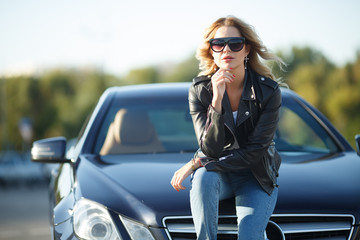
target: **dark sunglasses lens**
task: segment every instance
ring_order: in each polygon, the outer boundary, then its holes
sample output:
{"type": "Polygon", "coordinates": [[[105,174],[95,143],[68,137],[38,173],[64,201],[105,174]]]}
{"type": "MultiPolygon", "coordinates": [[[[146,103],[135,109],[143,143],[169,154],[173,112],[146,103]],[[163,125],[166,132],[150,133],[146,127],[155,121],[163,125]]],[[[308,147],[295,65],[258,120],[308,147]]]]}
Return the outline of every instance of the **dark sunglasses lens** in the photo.
{"type": "Polygon", "coordinates": [[[225,41],[223,40],[218,40],[214,39],[216,40],[211,41],[210,46],[211,44],[211,49],[215,52],[220,52],[224,49],[225,45],[225,41]]]}
{"type": "Polygon", "coordinates": [[[241,51],[244,45],[244,41],[240,39],[233,39],[235,40],[230,40],[228,44],[231,50],[237,52],[237,51],[241,51]]]}

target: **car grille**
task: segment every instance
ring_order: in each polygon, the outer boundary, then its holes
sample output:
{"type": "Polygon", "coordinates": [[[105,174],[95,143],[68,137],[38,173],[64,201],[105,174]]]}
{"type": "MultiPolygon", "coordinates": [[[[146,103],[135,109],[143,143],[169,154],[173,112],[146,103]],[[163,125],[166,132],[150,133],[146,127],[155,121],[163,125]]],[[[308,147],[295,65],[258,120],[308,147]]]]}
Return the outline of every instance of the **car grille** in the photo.
{"type": "MultiPolygon", "coordinates": [[[[350,239],[353,229],[353,225],[355,220],[352,215],[324,215],[294,214],[290,215],[286,214],[274,214],[271,218],[267,230],[269,239],[279,239],[278,234],[276,238],[271,236],[275,226],[277,231],[281,230],[282,233],[286,240],[306,240],[315,239],[322,240],[326,239],[333,240],[346,240],[350,239]]],[[[163,224],[170,240],[179,240],[196,239],[196,236],[191,216],[172,216],[163,218],[163,224]]],[[[236,235],[237,231],[236,216],[219,216],[218,233],[218,240],[228,240],[237,239],[236,235]]]]}

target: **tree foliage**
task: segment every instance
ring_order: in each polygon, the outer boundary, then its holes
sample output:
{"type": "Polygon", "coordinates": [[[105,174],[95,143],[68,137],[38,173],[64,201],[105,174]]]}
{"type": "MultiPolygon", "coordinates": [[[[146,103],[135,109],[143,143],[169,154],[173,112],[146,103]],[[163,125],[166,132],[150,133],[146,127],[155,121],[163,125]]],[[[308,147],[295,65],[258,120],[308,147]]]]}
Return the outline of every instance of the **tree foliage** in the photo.
{"type": "Polygon", "coordinates": [[[61,135],[69,138],[76,137],[83,121],[89,113],[104,90],[114,82],[114,77],[103,73],[95,69],[83,69],[79,70],[71,69],[55,69],[46,72],[39,76],[26,76],[6,77],[0,78],[0,115],[1,113],[0,122],[0,149],[7,148],[21,150],[23,147],[23,140],[20,134],[19,125],[21,119],[26,118],[31,120],[33,131],[33,140],[61,135]]]}
{"type": "Polygon", "coordinates": [[[348,63],[344,66],[340,67],[333,64],[323,55],[319,52],[308,47],[302,48],[293,48],[289,55],[279,53],[288,65],[287,71],[281,73],[277,67],[273,71],[277,73],[288,83],[289,87],[300,95],[321,111],[335,126],[354,147],[355,145],[354,136],[360,132],[360,54],[358,54],[354,63],[348,63]]]}
{"type": "MultiPolygon", "coordinates": [[[[25,117],[31,120],[33,128],[33,140],[62,135],[68,138],[76,137],[84,120],[91,111],[103,91],[109,86],[165,82],[176,82],[191,81],[199,73],[198,62],[193,55],[180,63],[146,67],[131,70],[123,77],[114,76],[106,73],[99,69],[53,69],[37,75],[27,76],[0,77],[0,149],[10,148],[20,150],[24,147],[23,141],[19,131],[19,122],[25,117]]],[[[360,131],[360,53],[353,63],[348,63],[344,66],[337,66],[332,63],[321,53],[309,47],[299,48],[294,46],[289,53],[277,52],[287,64],[285,71],[281,71],[277,66],[273,66],[273,72],[299,94],[325,114],[347,139],[354,145],[354,135],[360,131]]]]}

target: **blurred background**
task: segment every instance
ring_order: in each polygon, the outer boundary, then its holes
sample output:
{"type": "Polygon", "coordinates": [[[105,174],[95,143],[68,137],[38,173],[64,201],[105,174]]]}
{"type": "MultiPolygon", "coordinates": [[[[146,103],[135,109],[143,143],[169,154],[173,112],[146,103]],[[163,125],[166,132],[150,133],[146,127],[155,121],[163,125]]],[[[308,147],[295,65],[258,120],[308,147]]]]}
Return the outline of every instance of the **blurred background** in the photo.
{"type": "Polygon", "coordinates": [[[201,41],[204,29],[219,17],[234,15],[253,25],[265,45],[284,59],[288,66],[281,72],[276,66],[272,67],[277,76],[299,94],[320,110],[355,147],[354,135],[360,133],[360,31],[358,31],[360,2],[355,0],[342,1],[326,0],[311,1],[265,0],[244,1],[240,0],[228,1],[197,0],[169,1],[162,0],[146,1],[111,1],[79,0],[75,1],[17,0],[10,1],[0,0],[0,215],[0,239],[50,239],[48,219],[47,184],[53,166],[31,163],[29,151],[34,140],[62,135],[71,140],[76,137],[84,121],[105,89],[112,86],[147,83],[189,81],[199,73],[195,52],[201,41]]]}

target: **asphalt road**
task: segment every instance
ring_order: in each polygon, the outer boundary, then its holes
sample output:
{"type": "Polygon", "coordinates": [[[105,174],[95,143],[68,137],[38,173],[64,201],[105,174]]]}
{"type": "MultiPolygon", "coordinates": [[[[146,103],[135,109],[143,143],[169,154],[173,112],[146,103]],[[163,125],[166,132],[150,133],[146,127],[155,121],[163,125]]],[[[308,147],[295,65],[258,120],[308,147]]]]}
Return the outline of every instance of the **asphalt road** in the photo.
{"type": "Polygon", "coordinates": [[[49,214],[48,191],[46,186],[33,186],[31,187],[22,187],[6,189],[0,187],[0,240],[47,240],[51,239],[49,220],[49,214]]]}

